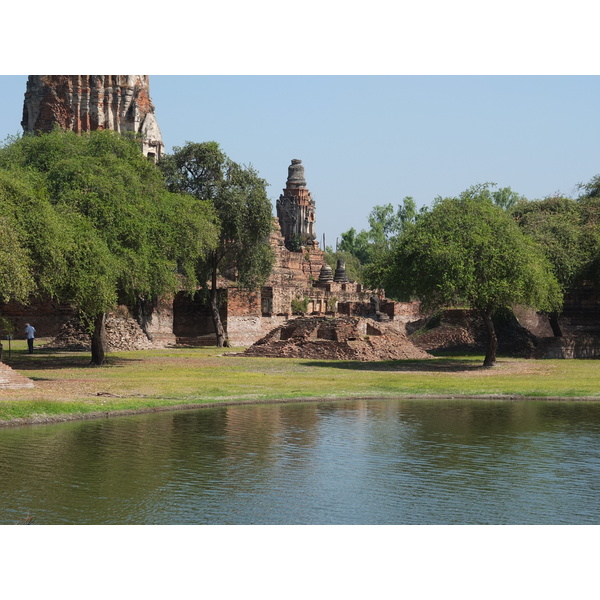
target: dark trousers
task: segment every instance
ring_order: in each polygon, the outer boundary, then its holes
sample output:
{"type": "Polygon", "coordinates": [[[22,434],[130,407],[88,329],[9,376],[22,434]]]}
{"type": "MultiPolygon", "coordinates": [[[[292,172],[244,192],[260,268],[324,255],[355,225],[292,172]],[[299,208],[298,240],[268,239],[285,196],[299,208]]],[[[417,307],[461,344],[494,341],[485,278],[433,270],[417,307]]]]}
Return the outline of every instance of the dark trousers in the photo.
{"type": "Polygon", "coordinates": [[[28,345],[29,353],[33,353],[33,350],[34,338],[28,338],[27,341],[28,345]]]}

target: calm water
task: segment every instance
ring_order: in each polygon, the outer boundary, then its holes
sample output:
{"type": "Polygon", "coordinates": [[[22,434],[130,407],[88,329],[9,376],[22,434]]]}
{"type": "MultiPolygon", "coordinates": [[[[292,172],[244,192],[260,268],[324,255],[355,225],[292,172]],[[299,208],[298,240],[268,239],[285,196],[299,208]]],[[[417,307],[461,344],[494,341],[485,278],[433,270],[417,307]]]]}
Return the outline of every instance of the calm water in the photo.
{"type": "Polygon", "coordinates": [[[10,524],[31,514],[38,524],[600,524],[600,403],[385,400],[231,407],[115,418],[98,421],[0,430],[0,524],[10,524]]]}

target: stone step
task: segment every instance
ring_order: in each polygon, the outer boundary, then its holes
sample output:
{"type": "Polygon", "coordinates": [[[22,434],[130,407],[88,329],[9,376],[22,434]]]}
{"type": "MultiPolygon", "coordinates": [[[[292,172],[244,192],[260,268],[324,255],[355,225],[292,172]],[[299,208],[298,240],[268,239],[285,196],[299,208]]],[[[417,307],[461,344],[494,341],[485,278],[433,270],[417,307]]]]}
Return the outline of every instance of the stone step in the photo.
{"type": "Polygon", "coordinates": [[[4,363],[0,363],[0,390],[7,389],[32,388],[34,387],[34,382],[30,379],[18,373],[4,363]]]}

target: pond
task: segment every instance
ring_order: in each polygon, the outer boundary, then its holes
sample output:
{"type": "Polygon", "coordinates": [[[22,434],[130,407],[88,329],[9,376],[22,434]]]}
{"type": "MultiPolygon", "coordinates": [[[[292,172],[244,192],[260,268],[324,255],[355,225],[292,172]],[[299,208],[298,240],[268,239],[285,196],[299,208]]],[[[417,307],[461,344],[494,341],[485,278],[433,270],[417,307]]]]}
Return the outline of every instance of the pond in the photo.
{"type": "Polygon", "coordinates": [[[390,399],[237,406],[158,413],[52,425],[0,429],[0,524],[12,524],[31,515],[37,524],[247,524],[600,524],[600,403],[573,402],[390,399]]]}

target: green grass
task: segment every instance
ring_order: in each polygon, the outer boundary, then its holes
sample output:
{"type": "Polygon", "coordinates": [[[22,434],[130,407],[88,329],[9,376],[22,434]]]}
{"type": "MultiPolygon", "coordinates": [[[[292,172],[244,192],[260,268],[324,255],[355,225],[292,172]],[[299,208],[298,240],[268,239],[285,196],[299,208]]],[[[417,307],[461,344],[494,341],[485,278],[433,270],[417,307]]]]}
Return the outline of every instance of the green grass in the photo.
{"type": "Polygon", "coordinates": [[[110,353],[106,367],[89,367],[89,352],[54,352],[38,350],[32,355],[27,355],[25,341],[13,341],[10,361],[5,343],[4,361],[18,372],[34,380],[36,388],[0,391],[0,421],[19,419],[45,420],[68,415],[80,416],[97,412],[150,409],[154,407],[216,403],[228,400],[255,401],[303,398],[386,397],[433,395],[450,396],[470,396],[493,395],[537,397],[600,398],[600,364],[593,360],[532,360],[500,358],[495,369],[483,369],[481,356],[448,356],[419,361],[386,361],[371,363],[323,360],[254,358],[223,355],[236,349],[198,348],[183,348],[110,353]]]}

